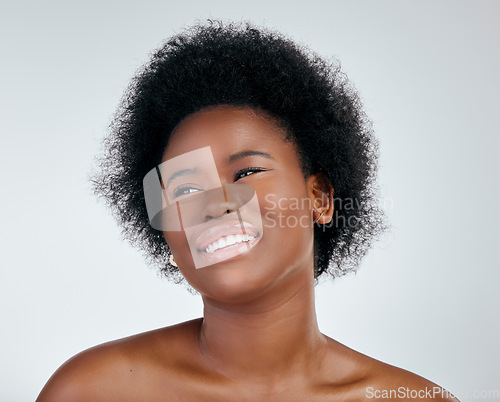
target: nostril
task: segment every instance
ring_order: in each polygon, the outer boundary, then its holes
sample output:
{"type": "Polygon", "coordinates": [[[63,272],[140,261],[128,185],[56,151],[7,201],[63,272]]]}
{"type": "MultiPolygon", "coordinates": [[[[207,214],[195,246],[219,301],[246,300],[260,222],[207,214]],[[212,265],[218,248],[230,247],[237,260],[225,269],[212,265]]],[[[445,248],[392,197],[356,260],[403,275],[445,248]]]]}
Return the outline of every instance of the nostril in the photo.
{"type": "MultiPolygon", "coordinates": [[[[224,215],[229,214],[235,212],[235,210],[231,209],[227,209],[223,211],[221,215],[224,215]]],[[[206,222],[211,221],[209,220],[215,219],[215,217],[211,215],[205,215],[204,220],[206,222]]]]}

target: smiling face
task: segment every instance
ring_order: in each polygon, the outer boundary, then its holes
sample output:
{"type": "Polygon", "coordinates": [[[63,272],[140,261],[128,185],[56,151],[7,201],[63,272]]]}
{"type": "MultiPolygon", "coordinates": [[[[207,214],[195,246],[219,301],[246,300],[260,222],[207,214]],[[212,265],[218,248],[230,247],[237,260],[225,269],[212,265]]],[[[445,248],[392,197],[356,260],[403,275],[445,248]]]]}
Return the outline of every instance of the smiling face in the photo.
{"type": "MultiPolygon", "coordinates": [[[[201,268],[212,265],[247,252],[262,238],[263,230],[258,198],[253,187],[243,183],[222,184],[210,146],[207,146],[169,159],[150,171],[144,179],[146,200],[152,224],[155,228],[166,232],[183,231],[188,241],[195,268],[201,268]]],[[[256,151],[245,151],[245,153],[232,154],[229,158],[230,163],[253,154],[271,158],[268,154],[256,151]]],[[[249,170],[241,174],[251,174],[249,170]]]]}
{"type": "Polygon", "coordinates": [[[192,172],[203,169],[170,169],[178,173],[167,188],[167,196],[178,202],[175,211],[180,212],[182,230],[164,230],[163,234],[182,273],[188,282],[204,296],[225,301],[238,301],[247,300],[303,275],[313,276],[313,221],[312,207],[317,199],[317,177],[312,175],[305,179],[299,163],[299,158],[294,146],[284,140],[284,132],[273,121],[249,109],[223,106],[199,112],[189,116],[179,124],[172,134],[162,160],[162,165],[179,162],[178,167],[184,166],[180,161],[187,161],[204,166],[205,177],[201,178],[192,172]]]}

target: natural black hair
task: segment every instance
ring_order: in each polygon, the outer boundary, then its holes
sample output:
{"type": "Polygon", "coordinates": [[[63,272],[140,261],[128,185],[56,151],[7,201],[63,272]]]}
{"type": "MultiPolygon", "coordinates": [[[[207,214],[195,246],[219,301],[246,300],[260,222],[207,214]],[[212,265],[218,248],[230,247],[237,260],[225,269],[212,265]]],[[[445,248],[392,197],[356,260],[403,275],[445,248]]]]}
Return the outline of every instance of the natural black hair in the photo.
{"type": "Polygon", "coordinates": [[[315,225],[315,278],[327,272],[336,277],[355,270],[374,238],[385,229],[384,216],[376,200],[375,181],[378,153],[370,122],[365,115],[358,95],[336,63],[328,62],[279,33],[247,23],[239,24],[210,21],[198,24],[171,38],[152,54],[150,61],[136,74],[126,92],[110,126],[110,133],[105,142],[105,152],[99,162],[99,172],[92,177],[95,193],[104,198],[121,225],[124,236],[143,251],[150,262],[159,267],[162,273],[177,282],[183,281],[177,268],[169,264],[170,251],[161,232],[154,229],[149,225],[142,185],[145,174],[160,163],[169,135],[178,123],[192,113],[219,105],[251,107],[272,117],[286,130],[299,152],[304,176],[320,172],[334,187],[334,217],[330,225],[315,225]]]}

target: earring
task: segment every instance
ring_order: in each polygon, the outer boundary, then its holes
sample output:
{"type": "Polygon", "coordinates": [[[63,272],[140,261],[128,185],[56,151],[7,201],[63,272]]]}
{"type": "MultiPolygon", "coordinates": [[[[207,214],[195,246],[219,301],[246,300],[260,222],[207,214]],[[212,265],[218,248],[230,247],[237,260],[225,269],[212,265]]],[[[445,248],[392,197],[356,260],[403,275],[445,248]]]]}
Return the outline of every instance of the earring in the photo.
{"type": "Polygon", "coordinates": [[[324,212],[325,211],[321,212],[319,216],[313,221],[313,224],[317,223],[324,213],[324,212]]]}
{"type": "Polygon", "coordinates": [[[174,254],[170,254],[169,260],[170,264],[176,267],[178,267],[178,266],[175,261],[173,255],[174,254]]]}

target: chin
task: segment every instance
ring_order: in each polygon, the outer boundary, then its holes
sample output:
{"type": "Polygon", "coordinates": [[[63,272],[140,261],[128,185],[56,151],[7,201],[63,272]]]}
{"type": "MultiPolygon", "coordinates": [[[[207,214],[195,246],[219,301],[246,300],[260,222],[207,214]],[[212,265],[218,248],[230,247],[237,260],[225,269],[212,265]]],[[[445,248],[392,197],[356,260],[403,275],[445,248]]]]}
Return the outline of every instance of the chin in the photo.
{"type": "Polygon", "coordinates": [[[249,301],[260,295],[263,291],[273,280],[271,273],[271,268],[248,258],[243,259],[237,258],[196,270],[194,273],[195,277],[191,277],[191,285],[205,297],[223,302],[240,302],[249,301]]]}
{"type": "Polygon", "coordinates": [[[244,303],[263,298],[273,289],[274,293],[280,286],[286,286],[287,278],[295,276],[293,272],[300,268],[301,260],[297,255],[306,256],[312,248],[312,239],[309,249],[304,247],[303,236],[295,236],[290,239],[287,247],[283,247],[283,243],[286,237],[281,233],[275,233],[268,231],[248,252],[237,255],[233,257],[201,268],[195,268],[196,264],[187,246],[177,254],[184,255],[179,266],[183,275],[193,288],[197,290],[203,297],[226,303],[244,303]]]}

